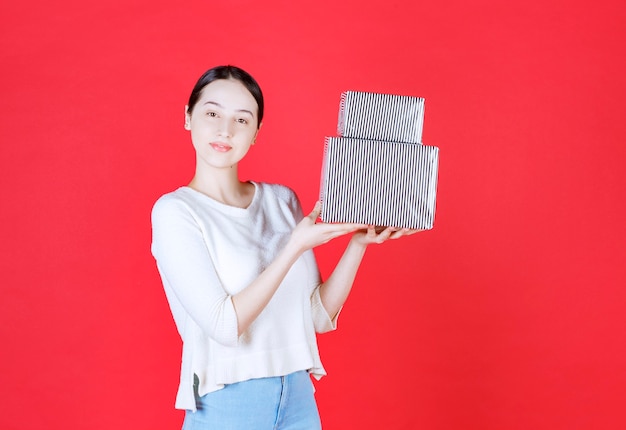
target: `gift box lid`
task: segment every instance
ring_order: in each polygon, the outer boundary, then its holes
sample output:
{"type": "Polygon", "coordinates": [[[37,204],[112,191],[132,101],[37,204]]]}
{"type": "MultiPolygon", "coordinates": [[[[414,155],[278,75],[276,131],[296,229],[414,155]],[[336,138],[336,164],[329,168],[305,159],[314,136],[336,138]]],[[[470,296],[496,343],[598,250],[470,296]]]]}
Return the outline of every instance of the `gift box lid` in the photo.
{"type": "Polygon", "coordinates": [[[401,142],[418,144],[422,142],[422,136],[424,116],[424,98],[409,96],[353,91],[344,91],[341,97],[337,130],[339,136],[393,142],[401,142]]]}

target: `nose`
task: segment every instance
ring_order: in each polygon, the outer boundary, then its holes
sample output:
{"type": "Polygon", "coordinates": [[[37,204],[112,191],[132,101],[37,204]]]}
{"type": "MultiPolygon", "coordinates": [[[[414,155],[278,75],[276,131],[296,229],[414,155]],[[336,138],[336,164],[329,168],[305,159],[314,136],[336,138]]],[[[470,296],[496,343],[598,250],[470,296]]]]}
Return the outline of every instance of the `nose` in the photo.
{"type": "Polygon", "coordinates": [[[218,135],[220,136],[227,137],[231,137],[232,135],[232,123],[227,118],[223,118],[219,121],[218,128],[218,135]]]}

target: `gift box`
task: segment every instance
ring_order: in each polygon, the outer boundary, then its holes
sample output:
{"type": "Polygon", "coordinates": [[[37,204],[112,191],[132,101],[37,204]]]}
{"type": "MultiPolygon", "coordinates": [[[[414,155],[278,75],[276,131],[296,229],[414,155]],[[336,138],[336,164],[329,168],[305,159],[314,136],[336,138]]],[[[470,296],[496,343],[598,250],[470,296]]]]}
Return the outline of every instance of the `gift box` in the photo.
{"type": "Polygon", "coordinates": [[[397,95],[350,91],[342,92],[337,130],[339,136],[394,142],[421,143],[424,117],[424,108],[425,98],[397,95]]]}
{"type": "Polygon", "coordinates": [[[390,226],[414,229],[432,229],[434,222],[439,148],[418,144],[337,137],[326,137],[324,160],[322,171],[321,198],[322,203],[321,218],[324,222],[348,222],[363,223],[378,226],[390,226]]]}

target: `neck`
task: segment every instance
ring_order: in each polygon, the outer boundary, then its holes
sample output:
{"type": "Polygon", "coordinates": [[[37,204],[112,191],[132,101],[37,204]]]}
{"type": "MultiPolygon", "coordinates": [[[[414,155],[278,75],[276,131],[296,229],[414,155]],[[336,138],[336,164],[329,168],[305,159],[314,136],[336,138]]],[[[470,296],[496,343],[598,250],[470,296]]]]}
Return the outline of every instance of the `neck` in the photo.
{"type": "Polygon", "coordinates": [[[227,169],[216,169],[208,171],[197,168],[195,175],[189,184],[189,187],[206,195],[217,201],[230,206],[245,208],[250,204],[254,195],[254,186],[248,182],[241,182],[238,177],[237,165],[227,169]]]}

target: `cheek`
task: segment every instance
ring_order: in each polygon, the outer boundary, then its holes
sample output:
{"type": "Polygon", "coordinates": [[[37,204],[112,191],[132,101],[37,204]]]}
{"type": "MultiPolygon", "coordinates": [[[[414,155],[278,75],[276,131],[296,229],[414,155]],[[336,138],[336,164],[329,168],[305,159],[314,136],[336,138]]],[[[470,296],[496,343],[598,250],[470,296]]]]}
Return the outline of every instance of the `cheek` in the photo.
{"type": "Polygon", "coordinates": [[[253,143],[256,137],[256,129],[253,129],[248,127],[239,131],[239,135],[242,141],[247,141],[245,142],[253,143]]]}
{"type": "Polygon", "coordinates": [[[191,142],[194,148],[198,149],[203,141],[206,140],[203,135],[202,131],[196,130],[198,129],[194,130],[193,127],[190,132],[190,136],[191,142]]]}

